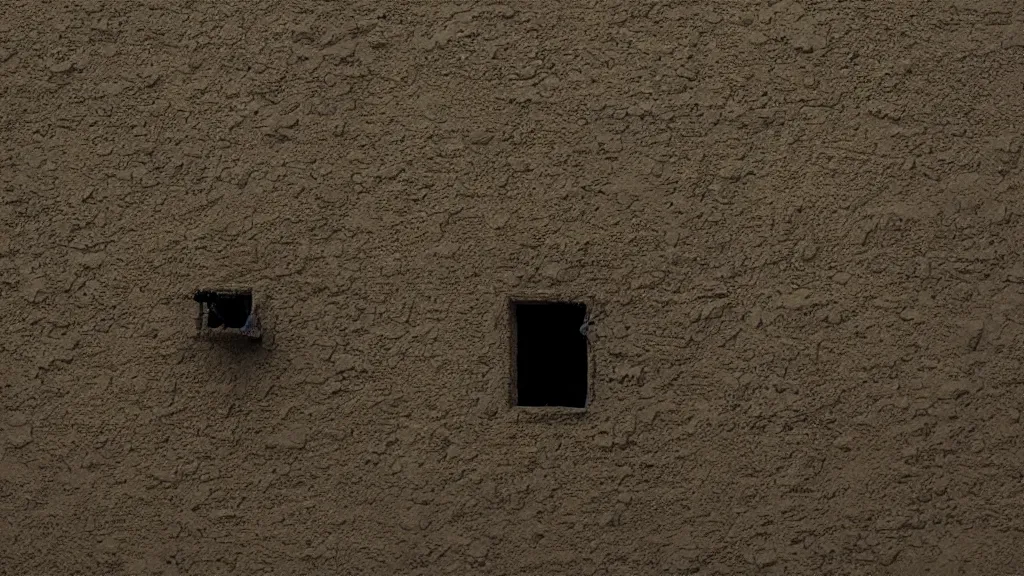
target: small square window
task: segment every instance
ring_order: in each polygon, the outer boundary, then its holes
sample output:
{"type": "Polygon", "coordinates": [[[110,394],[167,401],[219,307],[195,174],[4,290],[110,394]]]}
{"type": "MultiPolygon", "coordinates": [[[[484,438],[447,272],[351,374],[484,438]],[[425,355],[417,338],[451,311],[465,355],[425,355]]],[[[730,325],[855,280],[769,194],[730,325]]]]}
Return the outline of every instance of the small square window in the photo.
{"type": "Polygon", "coordinates": [[[213,330],[224,329],[237,332],[254,339],[259,339],[261,335],[260,325],[253,299],[252,291],[248,289],[223,289],[219,290],[198,290],[193,295],[193,299],[200,305],[197,320],[197,327],[201,330],[205,328],[213,330]]]}
{"type": "Polygon", "coordinates": [[[543,406],[577,408],[586,408],[588,400],[588,344],[586,334],[587,309],[585,304],[568,302],[539,302],[519,301],[512,303],[513,388],[512,392],[513,404],[517,406],[543,406]]]}

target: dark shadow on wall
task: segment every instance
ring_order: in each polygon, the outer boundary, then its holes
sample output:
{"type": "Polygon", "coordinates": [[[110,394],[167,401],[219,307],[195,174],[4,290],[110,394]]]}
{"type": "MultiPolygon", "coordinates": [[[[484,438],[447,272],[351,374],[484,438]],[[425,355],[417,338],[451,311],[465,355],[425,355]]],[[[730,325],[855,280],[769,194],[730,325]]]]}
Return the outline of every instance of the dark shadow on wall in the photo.
{"type": "Polygon", "coordinates": [[[227,391],[232,398],[248,397],[265,398],[281,375],[268,369],[271,364],[272,350],[258,342],[251,341],[243,336],[227,333],[205,335],[196,342],[191,362],[192,367],[202,374],[211,391],[217,389],[227,391]]]}

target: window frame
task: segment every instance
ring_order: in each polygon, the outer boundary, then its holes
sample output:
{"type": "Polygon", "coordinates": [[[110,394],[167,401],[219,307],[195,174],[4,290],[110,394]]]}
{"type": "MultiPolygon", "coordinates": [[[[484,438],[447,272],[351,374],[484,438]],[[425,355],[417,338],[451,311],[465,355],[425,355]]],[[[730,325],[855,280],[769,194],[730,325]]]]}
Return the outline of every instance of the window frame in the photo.
{"type": "Polygon", "coordinates": [[[586,336],[586,394],[583,407],[561,406],[524,406],[518,404],[518,348],[519,343],[517,307],[523,305],[567,304],[584,306],[587,320],[594,316],[594,305],[590,298],[559,294],[510,295],[506,301],[509,342],[509,378],[507,391],[509,407],[518,411],[541,413],[572,414],[584,414],[590,410],[595,398],[595,366],[592,341],[590,336],[586,336]]]}

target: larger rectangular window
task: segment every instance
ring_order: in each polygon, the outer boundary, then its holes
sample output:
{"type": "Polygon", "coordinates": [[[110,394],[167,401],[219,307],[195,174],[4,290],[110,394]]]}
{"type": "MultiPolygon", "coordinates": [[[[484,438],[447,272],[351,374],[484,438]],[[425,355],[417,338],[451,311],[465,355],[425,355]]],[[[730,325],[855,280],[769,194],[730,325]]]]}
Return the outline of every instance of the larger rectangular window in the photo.
{"type": "Polygon", "coordinates": [[[547,406],[577,408],[586,408],[588,399],[587,307],[582,303],[517,301],[512,303],[513,339],[513,401],[516,406],[547,406]]]}

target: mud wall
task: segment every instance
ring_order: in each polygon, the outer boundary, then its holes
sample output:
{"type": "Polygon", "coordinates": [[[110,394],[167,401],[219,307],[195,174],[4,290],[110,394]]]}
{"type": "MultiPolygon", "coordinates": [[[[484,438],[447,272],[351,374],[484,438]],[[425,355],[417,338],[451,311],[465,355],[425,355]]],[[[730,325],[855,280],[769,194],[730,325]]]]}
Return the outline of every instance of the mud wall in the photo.
{"type": "Polygon", "coordinates": [[[1024,100],[1024,10],[1012,0],[737,2],[136,2],[1,1],[0,41],[0,573],[24,575],[89,574],[816,574],[1007,573],[1024,570],[1021,424],[1024,278],[1020,150],[1024,100]],[[508,297],[576,298],[592,306],[593,402],[584,416],[536,413],[509,407],[508,297]],[[261,347],[194,339],[192,288],[223,284],[252,286],[263,301],[268,337],[261,347]]]}

